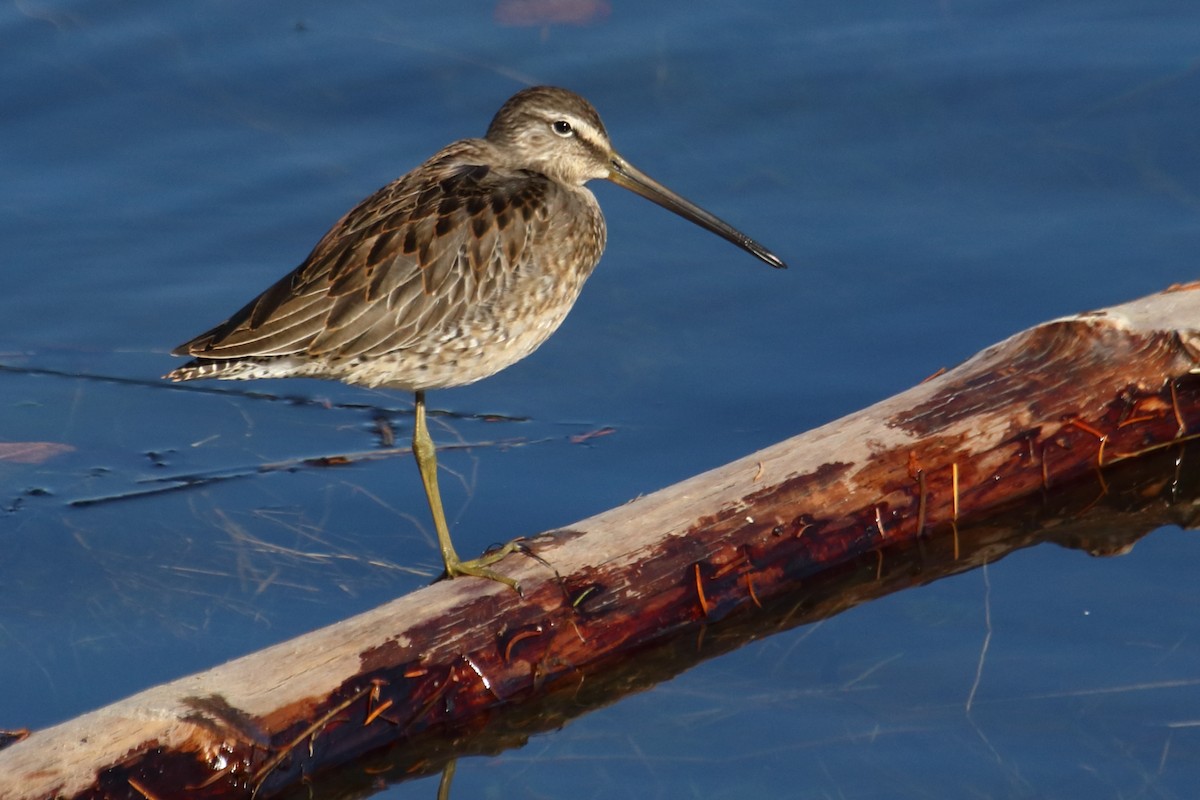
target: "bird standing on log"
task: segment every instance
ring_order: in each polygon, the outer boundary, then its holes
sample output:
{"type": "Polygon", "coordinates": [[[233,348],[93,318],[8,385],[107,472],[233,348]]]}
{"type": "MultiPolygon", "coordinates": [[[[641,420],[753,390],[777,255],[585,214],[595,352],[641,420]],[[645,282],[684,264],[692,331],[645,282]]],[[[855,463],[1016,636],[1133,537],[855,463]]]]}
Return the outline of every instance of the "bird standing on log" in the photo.
{"type": "Polygon", "coordinates": [[[564,89],[542,86],[519,91],[499,109],[483,139],[466,139],[450,144],[420,166],[362,201],[327,232],[302,264],[219,325],[174,349],[173,354],[193,359],[164,376],[171,380],[312,377],[415,392],[415,415],[412,447],[429,503],[447,576],[480,576],[518,588],[516,582],[490,568],[516,546],[512,543],[474,560],[462,561],[453,547],[438,490],[435,447],[426,427],[425,391],[469,384],[493,374],[529,355],[560,326],[602,255],[607,226],[587,181],[603,178],[630,190],[732,242],[777,269],[786,266],[777,256],[739,231],[648,177],[615,152],[597,112],[584,98],[564,89]]]}

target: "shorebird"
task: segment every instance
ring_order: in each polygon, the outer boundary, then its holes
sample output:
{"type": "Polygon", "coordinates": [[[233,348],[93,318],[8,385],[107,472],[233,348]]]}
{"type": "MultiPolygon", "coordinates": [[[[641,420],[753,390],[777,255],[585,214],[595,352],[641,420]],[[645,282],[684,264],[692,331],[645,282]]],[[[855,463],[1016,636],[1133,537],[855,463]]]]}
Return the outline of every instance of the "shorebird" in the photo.
{"type": "Polygon", "coordinates": [[[519,590],[516,581],[489,568],[516,547],[513,543],[473,560],[461,561],[452,544],[438,490],[435,447],[426,425],[425,391],[469,384],[491,375],[529,355],[560,326],[602,255],[607,228],[597,202],[585,183],[603,178],[634,192],[724,238],[778,269],[786,266],[777,256],[733,227],[651,179],[617,153],[591,103],[568,90],[541,86],[519,91],[499,109],[484,136],[451,143],[415,169],[363,200],[326,233],[302,264],[220,324],[174,349],[173,354],[193,359],[164,376],[170,380],[311,377],[411,391],[416,395],[412,447],[432,515],[447,577],[470,575],[499,581],[519,590]]]}

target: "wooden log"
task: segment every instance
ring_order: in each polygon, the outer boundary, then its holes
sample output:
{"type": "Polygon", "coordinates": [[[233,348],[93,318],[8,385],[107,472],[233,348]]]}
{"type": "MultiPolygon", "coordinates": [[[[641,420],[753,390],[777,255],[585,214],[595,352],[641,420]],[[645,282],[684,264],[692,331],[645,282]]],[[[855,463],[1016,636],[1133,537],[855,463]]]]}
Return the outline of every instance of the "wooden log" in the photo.
{"type": "Polygon", "coordinates": [[[989,561],[1048,536],[1098,552],[1121,552],[1140,533],[1164,522],[1191,523],[1191,504],[1177,502],[1196,482],[1186,448],[1200,421],[1200,285],[1189,285],[1113,308],[1045,323],[989,348],[960,366],[872,407],[707,473],[532,541],[537,558],[510,555],[500,569],[522,580],[523,597],[493,582],[465,579],[434,584],[357,617],[138,695],[32,735],[0,752],[0,798],[270,797],[294,789],[302,779],[354,765],[337,778],[347,784],[362,780],[366,753],[389,747],[384,768],[394,777],[427,772],[457,754],[493,751],[749,640],[902,588],[989,561]],[[1122,527],[1113,528],[1113,501],[1119,501],[1122,527]],[[1031,533],[1030,517],[1041,517],[1046,530],[1031,533]],[[1131,496],[1147,509],[1129,511],[1131,496]]]}

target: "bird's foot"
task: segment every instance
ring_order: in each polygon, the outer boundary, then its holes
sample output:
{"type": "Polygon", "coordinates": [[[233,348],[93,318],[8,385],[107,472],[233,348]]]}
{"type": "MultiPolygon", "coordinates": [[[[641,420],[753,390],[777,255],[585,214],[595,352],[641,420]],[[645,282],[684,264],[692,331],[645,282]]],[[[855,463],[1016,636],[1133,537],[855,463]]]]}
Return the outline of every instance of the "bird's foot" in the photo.
{"type": "Polygon", "coordinates": [[[528,549],[521,540],[517,539],[486,553],[479,558],[467,561],[462,561],[457,559],[445,561],[445,577],[452,578],[467,575],[496,581],[507,585],[523,596],[518,581],[494,571],[488,568],[513,552],[529,553],[528,549]]]}

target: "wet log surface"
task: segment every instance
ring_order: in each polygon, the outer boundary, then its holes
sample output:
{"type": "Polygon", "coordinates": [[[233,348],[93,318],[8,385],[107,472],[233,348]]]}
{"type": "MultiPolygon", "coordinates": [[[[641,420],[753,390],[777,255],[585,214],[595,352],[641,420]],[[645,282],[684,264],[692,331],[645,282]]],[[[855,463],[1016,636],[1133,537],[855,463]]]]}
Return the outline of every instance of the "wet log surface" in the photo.
{"type": "Polygon", "coordinates": [[[1198,480],[1189,443],[1200,430],[1200,288],[1192,284],[1120,306],[1047,323],[1001,342],[958,367],[870,408],[532,542],[539,559],[510,555],[500,568],[523,581],[523,598],[497,583],[468,579],[437,583],[360,616],[190,677],[166,684],[25,738],[0,752],[0,797],[272,797],[310,790],[300,782],[317,776],[341,796],[437,769],[455,755],[497,751],[755,638],[827,616],[887,593],[996,560],[1015,549],[1048,540],[1102,554],[1124,552],[1138,536],[1164,523],[1191,525],[1198,480]]]}

